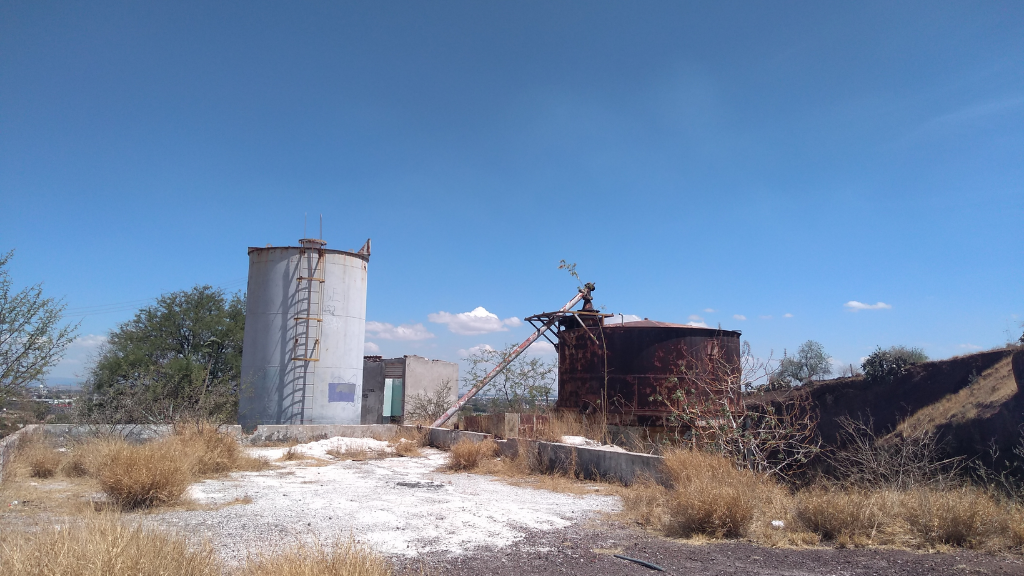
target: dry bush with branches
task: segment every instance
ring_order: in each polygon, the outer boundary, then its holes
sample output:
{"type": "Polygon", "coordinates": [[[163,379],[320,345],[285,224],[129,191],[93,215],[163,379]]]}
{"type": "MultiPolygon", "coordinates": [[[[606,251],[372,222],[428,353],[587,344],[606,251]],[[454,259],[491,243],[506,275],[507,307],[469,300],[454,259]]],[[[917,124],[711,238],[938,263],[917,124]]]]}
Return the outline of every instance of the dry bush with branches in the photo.
{"type": "Polygon", "coordinates": [[[428,425],[432,423],[445,413],[452,404],[453,383],[448,378],[441,381],[431,390],[410,395],[406,400],[405,419],[407,423],[422,423],[428,425]]]}
{"type": "Polygon", "coordinates": [[[656,385],[657,392],[651,399],[662,401],[671,413],[669,423],[678,427],[679,436],[697,449],[718,452],[748,470],[783,479],[806,466],[820,451],[821,444],[817,432],[818,416],[808,393],[799,391],[758,403],[744,402],[740,392],[759,381],[770,379],[769,361],[758,361],[748,351],[741,356],[739,366],[727,359],[717,341],[709,340],[704,349],[676,360],[659,359],[659,363],[673,373],[656,385]]]}
{"type": "Polygon", "coordinates": [[[835,481],[846,486],[903,490],[924,485],[944,486],[956,482],[963,467],[963,458],[944,458],[944,449],[935,434],[922,429],[903,428],[902,432],[896,432],[880,437],[875,433],[871,419],[857,420],[844,416],[838,421],[842,429],[840,436],[843,449],[830,451],[826,456],[835,481]]]}
{"type": "Polygon", "coordinates": [[[445,467],[452,471],[466,471],[475,469],[485,460],[495,457],[498,452],[498,447],[495,441],[488,438],[477,442],[464,438],[452,446],[447,456],[445,467]]]}

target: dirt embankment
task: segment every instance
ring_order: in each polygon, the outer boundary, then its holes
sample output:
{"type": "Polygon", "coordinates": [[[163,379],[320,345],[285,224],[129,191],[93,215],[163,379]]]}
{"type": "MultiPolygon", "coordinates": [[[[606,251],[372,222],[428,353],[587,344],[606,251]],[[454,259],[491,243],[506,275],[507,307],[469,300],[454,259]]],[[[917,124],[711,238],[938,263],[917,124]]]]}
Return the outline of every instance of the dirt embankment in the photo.
{"type": "MultiPolygon", "coordinates": [[[[863,377],[843,378],[823,382],[800,388],[809,394],[820,417],[818,429],[824,442],[832,447],[841,444],[841,418],[872,419],[875,434],[882,435],[910,426],[934,431],[944,439],[951,454],[987,460],[991,443],[995,442],[1002,459],[1014,457],[1012,450],[1021,440],[1024,421],[1024,349],[1008,348],[924,363],[913,367],[890,384],[874,384],[863,377]]],[[[771,400],[763,397],[752,400],[771,400]]]]}

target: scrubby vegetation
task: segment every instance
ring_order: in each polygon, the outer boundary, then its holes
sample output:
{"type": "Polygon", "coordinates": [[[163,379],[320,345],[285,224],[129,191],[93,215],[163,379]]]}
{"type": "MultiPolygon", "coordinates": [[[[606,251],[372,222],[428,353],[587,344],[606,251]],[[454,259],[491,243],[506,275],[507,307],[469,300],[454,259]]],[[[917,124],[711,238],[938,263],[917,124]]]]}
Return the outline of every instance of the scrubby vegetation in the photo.
{"type": "Polygon", "coordinates": [[[114,514],[95,514],[37,531],[0,531],[0,574],[26,576],[99,576],[122,575],[143,576],[327,576],[388,576],[394,572],[385,558],[348,540],[340,540],[328,546],[318,543],[284,548],[274,553],[256,555],[237,568],[224,566],[207,542],[189,540],[177,533],[147,527],[114,514]]]}
{"type": "Polygon", "coordinates": [[[919,348],[914,348],[903,346],[893,346],[887,349],[878,348],[863,361],[862,367],[865,377],[871,382],[881,384],[890,384],[897,378],[903,375],[910,366],[928,361],[928,356],[919,348]]]}
{"type": "Polygon", "coordinates": [[[145,443],[133,444],[116,435],[69,442],[67,446],[58,448],[52,440],[40,434],[26,435],[19,444],[14,462],[34,478],[49,478],[59,473],[68,478],[92,478],[113,505],[124,510],[170,505],[180,502],[188,486],[199,479],[234,471],[263,469],[268,465],[265,461],[249,456],[234,438],[203,422],[180,423],[171,435],[145,443]]]}
{"type": "Polygon", "coordinates": [[[485,460],[497,455],[498,446],[493,440],[487,439],[477,442],[466,439],[462,439],[451,447],[446,462],[446,469],[453,471],[463,471],[474,470],[485,460]]]}

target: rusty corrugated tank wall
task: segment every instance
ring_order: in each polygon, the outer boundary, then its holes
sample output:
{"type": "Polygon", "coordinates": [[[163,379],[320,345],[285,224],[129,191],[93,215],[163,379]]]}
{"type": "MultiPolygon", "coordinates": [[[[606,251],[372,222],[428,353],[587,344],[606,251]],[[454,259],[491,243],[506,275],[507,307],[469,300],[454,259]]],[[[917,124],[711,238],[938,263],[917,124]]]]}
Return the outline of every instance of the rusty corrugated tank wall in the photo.
{"type": "Polygon", "coordinates": [[[672,406],[654,396],[668,397],[673,390],[689,390],[696,394],[714,394],[728,398],[730,403],[740,401],[739,383],[741,368],[740,332],[650,321],[603,325],[603,318],[588,319],[589,328],[583,328],[575,318],[569,318],[558,332],[558,408],[586,413],[602,412],[602,399],[607,392],[609,424],[626,425],[663,425],[673,412],[672,406]],[[605,380],[605,344],[607,348],[607,386],[605,380]]]}

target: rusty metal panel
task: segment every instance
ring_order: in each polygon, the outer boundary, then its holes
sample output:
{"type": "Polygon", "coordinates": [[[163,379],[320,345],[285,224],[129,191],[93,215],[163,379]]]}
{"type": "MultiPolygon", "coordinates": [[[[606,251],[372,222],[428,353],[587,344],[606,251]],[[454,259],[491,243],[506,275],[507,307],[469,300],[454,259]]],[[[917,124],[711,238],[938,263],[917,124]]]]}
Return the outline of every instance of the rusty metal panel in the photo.
{"type": "Polygon", "coordinates": [[[697,395],[714,394],[727,397],[727,403],[740,403],[740,332],[647,321],[591,327],[569,327],[558,332],[558,408],[585,413],[602,413],[606,399],[610,424],[631,425],[662,425],[674,411],[673,403],[655,398],[677,390],[687,399],[697,395]],[[712,373],[705,371],[699,374],[701,367],[710,364],[723,368],[712,373]]]}

